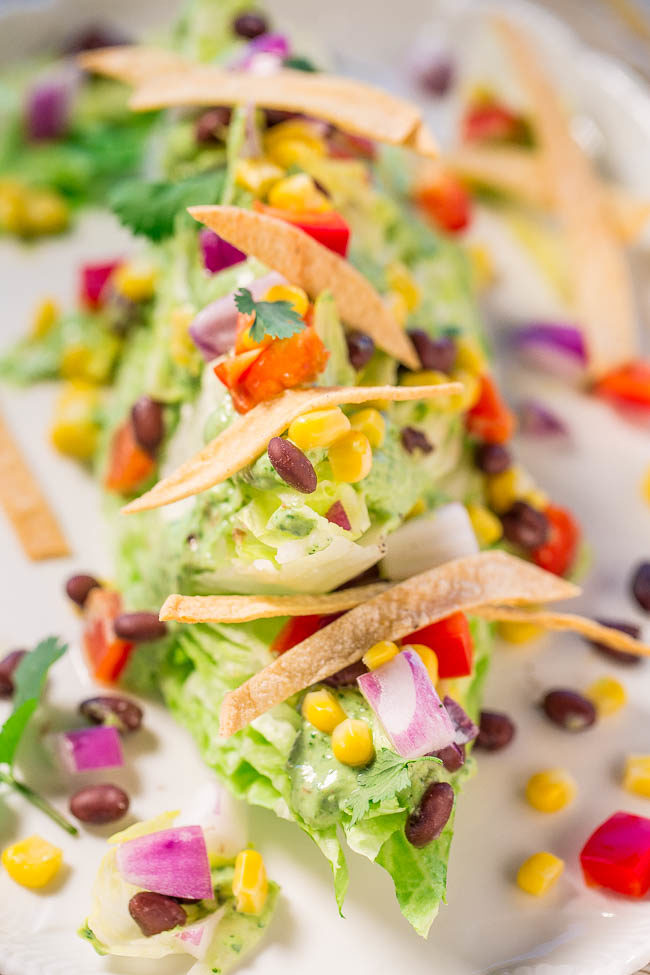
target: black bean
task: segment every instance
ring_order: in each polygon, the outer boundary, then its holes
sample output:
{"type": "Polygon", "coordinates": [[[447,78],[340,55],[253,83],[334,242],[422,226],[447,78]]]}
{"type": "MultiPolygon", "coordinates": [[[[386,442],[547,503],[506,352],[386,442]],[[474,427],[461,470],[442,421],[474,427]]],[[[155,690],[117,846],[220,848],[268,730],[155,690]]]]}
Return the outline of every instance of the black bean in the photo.
{"type": "Polygon", "coordinates": [[[152,936],[186,923],[187,917],[186,911],[173,897],[149,891],[143,891],[134,895],[129,902],[129,913],[146,937],[152,936]]]}
{"type": "Polygon", "coordinates": [[[528,550],[533,550],[545,544],[549,534],[549,523],[545,514],[524,501],[516,501],[512,506],[501,518],[505,538],[513,544],[528,550]]]}
{"type": "Polygon", "coordinates": [[[115,822],[125,815],[129,807],[129,798],[126,792],[120,787],[106,783],[84,787],[72,796],[69,802],[70,812],[80,821],[96,825],[100,825],[115,822]]]}
{"type": "Polygon", "coordinates": [[[68,597],[82,609],[90,592],[93,588],[99,588],[100,584],[98,580],[92,576],[87,574],[77,574],[68,579],[65,586],[65,590],[68,597]]]}
{"type": "Polygon", "coordinates": [[[482,443],[477,446],[475,452],[475,461],[477,468],[487,475],[494,475],[502,473],[512,466],[512,460],[511,455],[507,448],[500,444],[494,444],[482,443]]]}
{"type": "Polygon", "coordinates": [[[587,698],[575,691],[568,689],[553,689],[546,694],[542,702],[543,711],[550,720],[567,731],[576,732],[584,730],[595,723],[597,714],[594,704],[587,698]]]}
{"type": "Polygon", "coordinates": [[[357,678],[368,672],[366,665],[360,660],[343,668],[325,679],[321,682],[335,688],[356,685],[357,678]]]}
{"type": "Polygon", "coordinates": [[[164,436],[164,418],[162,405],[158,402],[145,395],[139,398],[132,407],[131,416],[135,437],[139,445],[146,451],[153,452],[158,448],[164,436]]]}
{"type": "Polygon", "coordinates": [[[424,330],[414,329],[407,332],[414,345],[423,369],[439,371],[445,373],[451,372],[455,363],[457,352],[456,344],[450,336],[441,336],[437,338],[431,338],[424,330]]]}
{"type": "Polygon", "coordinates": [[[225,130],[230,123],[232,113],[230,108],[226,106],[219,106],[207,110],[198,117],[195,123],[195,137],[197,142],[203,144],[208,144],[218,141],[223,141],[225,134],[225,130]]]}
{"type": "Polygon", "coordinates": [[[507,746],[515,735],[515,726],[511,719],[504,713],[486,710],[481,712],[479,724],[479,733],[475,741],[475,746],[489,751],[497,751],[507,746]]]}
{"type": "Polygon", "coordinates": [[[424,433],[411,426],[402,428],[400,435],[402,445],[407,452],[411,454],[416,450],[420,450],[423,454],[428,454],[432,452],[434,448],[424,433]]]}
{"type": "Polygon", "coordinates": [[[631,585],[631,590],[632,594],[641,608],[646,611],[650,612],[650,562],[642,562],[637,567],[632,578],[631,585]]]}
{"type": "Polygon", "coordinates": [[[236,17],[233,22],[233,29],[234,33],[243,38],[251,40],[259,36],[268,32],[269,27],[268,22],[264,15],[256,11],[249,11],[241,14],[236,17]]]}
{"type": "Polygon", "coordinates": [[[373,339],[365,333],[353,330],[346,333],[346,339],[349,361],[355,370],[361,370],[371,359],[375,348],[373,339]]]}
{"type": "Polygon", "coordinates": [[[11,697],[14,691],[13,675],[20,662],[27,653],[26,649],[15,649],[5,656],[0,662],[0,699],[11,697]]]}
{"type": "Polygon", "coordinates": [[[453,61],[446,55],[437,54],[432,57],[428,64],[421,65],[417,73],[417,82],[422,91],[433,96],[440,97],[446,94],[454,83],[455,69],[453,61]]]}
{"type": "Polygon", "coordinates": [[[428,786],[417,809],[408,818],[405,828],[406,839],[414,846],[420,848],[426,846],[440,835],[450,817],[454,801],[454,791],[449,783],[437,782],[428,786]]]}
{"type": "Polygon", "coordinates": [[[289,486],[302,493],[311,494],[317,489],[317,475],[310,461],[300,449],[288,440],[278,437],[273,437],[267,447],[270,462],[278,474],[289,486]]]}
{"type": "MultiPolygon", "coordinates": [[[[591,639],[589,642],[593,648],[602,655],[618,663],[631,666],[641,664],[643,658],[635,654],[619,650],[591,639]]],[[[640,637],[641,629],[638,625],[624,622],[605,619],[598,620],[601,624],[620,631],[636,639],[640,637]]]]}
{"type": "Polygon", "coordinates": [[[444,768],[449,772],[454,772],[461,768],[465,762],[465,745],[458,745],[452,742],[452,744],[438,751],[431,753],[442,761],[444,768]]]}
{"type": "Polygon", "coordinates": [[[122,613],[116,617],[113,624],[114,632],[119,638],[133,642],[146,642],[161,639],[166,635],[167,629],[166,624],[158,619],[156,613],[144,612],[133,612],[131,613],[122,613]]]}
{"type": "Polygon", "coordinates": [[[143,716],[142,710],[135,702],[123,697],[105,695],[84,700],[79,707],[80,713],[88,720],[95,724],[102,725],[112,725],[123,733],[131,732],[139,729],[141,725],[143,716]]]}

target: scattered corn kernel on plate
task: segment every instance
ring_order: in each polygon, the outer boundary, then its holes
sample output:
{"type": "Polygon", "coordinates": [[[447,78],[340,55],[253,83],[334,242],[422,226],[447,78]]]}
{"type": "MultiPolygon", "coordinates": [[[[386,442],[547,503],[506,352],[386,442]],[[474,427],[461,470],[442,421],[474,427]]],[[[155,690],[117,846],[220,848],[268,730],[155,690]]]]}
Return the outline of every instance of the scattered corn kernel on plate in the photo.
{"type": "MultiPolygon", "coordinates": [[[[282,888],[264,944],[238,970],[275,975],[307,969],[315,975],[398,972],[479,975],[631,975],[650,960],[650,901],[625,898],[585,884],[578,855],[596,828],[618,811],[650,818],[650,661],[631,668],[597,654],[578,635],[534,633],[526,624],[502,622],[484,695],[484,708],[508,712],[517,728],[507,751],[478,753],[478,772],[465,786],[457,808],[446,899],[427,940],[418,937],[396,908],[390,877],[360,857],[350,857],[351,880],[342,920],[336,910],[328,865],[308,836],[266,810],[250,808],[248,829],[270,878],[282,888]],[[594,702],[600,719],[583,733],[570,735],[546,720],[537,704],[551,688],[574,688],[594,702]]],[[[545,402],[568,428],[559,438],[516,437],[518,459],[554,499],[577,513],[588,541],[591,566],[575,611],[598,617],[635,621],[650,626],[628,593],[631,568],[648,557],[650,544],[649,444],[647,431],[623,420],[603,402],[520,366],[502,348],[499,323],[519,316],[558,317],[557,299],[516,238],[487,210],[478,212],[469,236],[501,274],[486,301],[508,400],[545,402]]],[[[101,958],[76,933],[90,912],[91,887],[114,830],[177,808],[205,784],[208,773],[191,737],[162,706],[146,702],[146,723],[129,745],[129,762],[113,778],[132,798],[127,822],[84,828],[81,838],[68,835],[15,794],[0,801],[0,974],[13,975],[184,975],[189,966],[183,957],[101,958]]],[[[65,809],[70,788],[54,769],[45,739],[66,731],[67,714],[98,691],[81,653],[78,623],[63,592],[63,580],[84,566],[102,578],[111,578],[110,542],[100,518],[97,486],[70,460],[61,459],[45,442],[57,393],[53,384],[19,391],[0,390],[1,409],[45,491],[74,555],[48,562],[29,563],[7,521],[0,519],[1,647],[32,646],[51,631],[71,645],[48,682],[47,705],[27,729],[19,768],[54,805],[65,809]]],[[[650,195],[650,98],[642,86],[615,63],[584,49],[566,29],[531,4],[510,5],[554,51],[567,89],[607,143],[613,171],[630,188],[650,195]]],[[[133,241],[108,214],[83,214],[71,235],[30,248],[0,240],[0,275],[3,297],[2,345],[22,335],[37,296],[45,293],[69,305],[74,298],[77,266],[132,251],[133,241]]],[[[412,18],[378,20],[375,4],[357,3],[354,28],[341,37],[347,14],[339,5],[318,26],[322,47],[341,51],[343,64],[400,90],[406,84],[394,65],[387,69],[381,55],[413,42],[418,23],[438,24],[427,4],[412,2],[412,18]]],[[[303,707],[316,727],[335,734],[350,766],[368,761],[368,724],[335,713],[323,691],[313,691],[303,707]],[[342,738],[356,723],[359,736],[342,738]]],[[[12,37],[27,44],[36,18],[45,33],[80,15],[72,1],[57,0],[35,13],[10,13],[12,37]]],[[[245,862],[238,858],[233,883],[248,914],[259,915],[268,886],[257,855],[245,862]]],[[[176,4],[141,3],[135,11],[116,1],[115,18],[144,28],[176,4]]],[[[312,11],[287,0],[270,6],[292,25],[313,33],[312,11]]],[[[382,441],[381,415],[368,408],[355,414],[354,429],[382,441]]],[[[374,646],[370,669],[391,662],[396,646],[387,641],[374,646]]],[[[431,128],[444,134],[448,112],[431,109],[431,128]]],[[[444,21],[451,38],[462,36],[461,22],[454,15],[444,21]]],[[[424,645],[416,648],[426,669],[436,665],[424,645]]],[[[489,536],[493,524],[475,512],[477,525],[489,536]]],[[[598,860],[597,838],[593,838],[592,863],[598,860]]],[[[300,445],[300,421],[291,438],[300,445]]],[[[101,13],[103,3],[86,5],[101,13]]]]}

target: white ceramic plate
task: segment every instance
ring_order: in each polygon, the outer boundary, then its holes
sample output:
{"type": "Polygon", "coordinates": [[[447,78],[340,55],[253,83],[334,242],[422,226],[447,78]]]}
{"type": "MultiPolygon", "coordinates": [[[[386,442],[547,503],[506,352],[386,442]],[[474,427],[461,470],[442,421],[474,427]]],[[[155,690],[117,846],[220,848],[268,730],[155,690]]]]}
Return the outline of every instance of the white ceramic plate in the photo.
{"type": "MultiPolygon", "coordinates": [[[[448,906],[442,909],[427,943],[416,936],[399,914],[387,875],[351,854],[351,882],[345,921],[337,917],[327,864],[301,831],[260,810],[251,811],[251,831],[284,895],[263,948],[247,964],[247,971],[275,975],[307,970],[314,975],[373,973],[532,975],[628,975],[650,959],[650,905],[607,897],[584,888],[576,856],[583,842],[597,824],[618,808],[650,815],[650,803],[625,794],[618,784],[622,759],[629,750],[650,752],[650,666],[620,673],[630,692],[629,708],[581,736],[570,737],[546,724],[533,707],[542,690],[552,685],[584,686],[612,669],[575,638],[558,636],[524,648],[499,646],[487,688],[486,703],[512,713],[519,733],[508,753],[481,756],[479,773],[461,796],[450,865],[448,906]],[[530,810],[521,797],[523,783],[534,770],[559,764],[571,770],[579,784],[578,800],[567,811],[548,817],[530,810]],[[536,850],[550,849],[567,860],[566,874],[548,898],[536,901],[519,892],[512,881],[519,861],[536,850]]],[[[583,523],[596,560],[581,605],[594,614],[635,618],[625,585],[632,564],[650,553],[650,511],[640,500],[639,483],[650,461],[648,435],[624,426],[603,406],[534,377],[512,374],[509,387],[513,395],[541,395],[571,422],[572,446],[551,448],[521,442],[519,455],[558,501],[572,505],[583,523]]],[[[62,519],[76,554],[69,560],[32,566],[25,560],[7,525],[0,518],[0,648],[32,644],[48,632],[61,633],[74,648],[50,681],[47,717],[50,726],[65,725],[66,717],[93,688],[78,654],[78,625],[62,594],[62,583],[73,570],[111,572],[94,485],[71,464],[56,456],[44,443],[55,390],[43,387],[25,392],[1,394],[2,410],[17,433],[62,519]]],[[[21,802],[3,798],[0,807],[0,837],[3,845],[34,830],[63,845],[67,867],[55,892],[29,893],[0,873],[0,973],[8,975],[178,975],[187,969],[180,959],[152,963],[99,958],[74,934],[87,909],[92,877],[109,830],[86,831],[80,840],[69,839],[21,802]]],[[[650,103],[644,90],[615,65],[580,48],[564,29],[538,12],[518,5],[561,59],[574,100],[592,114],[614,148],[612,160],[629,183],[649,190],[645,163],[650,155],[650,103]]],[[[37,295],[48,292],[72,303],[77,264],[123,252],[128,243],[108,216],[85,217],[76,233],[62,242],[26,249],[0,242],[1,340],[20,336],[37,295]]],[[[145,731],[128,748],[129,772],[115,777],[131,791],[133,816],[141,819],[173,806],[205,778],[205,771],[188,736],[162,710],[148,706],[145,731]]],[[[374,30],[354,31],[378,9],[367,0],[355,7],[350,35],[361,38],[355,50],[347,37],[345,55],[377,66],[384,54],[412,40],[422,20],[422,3],[406,4],[413,17],[374,18],[374,30]]],[[[529,310],[531,270],[500,230],[483,221],[475,232],[493,239],[504,266],[518,270],[497,292],[500,308],[529,310]]],[[[32,780],[64,807],[66,791],[48,773],[35,730],[24,757],[32,780]]],[[[344,4],[318,15],[323,41],[337,43],[344,4]]],[[[79,18],[76,4],[60,2],[57,16],[47,9],[33,15],[48,33],[61,25],[61,9],[79,18]]],[[[277,6],[307,29],[314,11],[285,0],[277,6]]],[[[12,20],[12,38],[30,38],[23,13],[12,20]]],[[[144,21],[155,4],[141,4],[137,16],[144,21]]],[[[541,309],[548,298],[538,284],[536,302],[541,309]]],[[[119,0],[112,7],[127,14],[126,4],[119,0]]]]}

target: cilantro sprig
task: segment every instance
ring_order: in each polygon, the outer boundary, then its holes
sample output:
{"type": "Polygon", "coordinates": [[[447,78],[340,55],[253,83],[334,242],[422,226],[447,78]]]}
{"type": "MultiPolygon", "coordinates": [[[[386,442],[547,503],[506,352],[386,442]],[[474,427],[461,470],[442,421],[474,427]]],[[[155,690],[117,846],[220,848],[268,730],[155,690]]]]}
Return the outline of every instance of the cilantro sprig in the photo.
{"type": "Polygon", "coordinates": [[[24,783],[15,778],[13,769],[17,750],[25,730],[32,716],[38,707],[49,669],[67,650],[67,644],[62,643],[57,637],[49,637],[39,643],[35,649],[23,657],[13,676],[14,689],[14,702],[11,714],[0,729],[0,781],[17,792],[47,815],[60,826],[72,835],[77,835],[77,829],[44,799],[24,783]]]}
{"type": "Polygon", "coordinates": [[[218,203],[225,183],[225,168],[216,171],[201,174],[174,182],[149,182],[139,179],[124,180],[118,184],[109,196],[109,205],[121,222],[135,234],[149,237],[153,241],[163,240],[174,232],[176,218],[192,205],[218,203]]]}
{"type": "Polygon", "coordinates": [[[440,760],[432,756],[410,759],[405,759],[389,749],[380,749],[372,765],[359,774],[357,786],[347,799],[344,809],[351,814],[351,825],[356,825],[369,811],[371,806],[391,798],[410,787],[409,767],[414,764],[424,761],[440,764],[440,760]]]}
{"type": "Polygon", "coordinates": [[[241,313],[255,316],[251,329],[251,338],[256,342],[261,342],[265,335],[275,338],[287,338],[305,328],[305,323],[290,302],[285,300],[275,301],[255,301],[251,292],[245,288],[240,288],[235,295],[235,303],[237,308],[241,313]]]}

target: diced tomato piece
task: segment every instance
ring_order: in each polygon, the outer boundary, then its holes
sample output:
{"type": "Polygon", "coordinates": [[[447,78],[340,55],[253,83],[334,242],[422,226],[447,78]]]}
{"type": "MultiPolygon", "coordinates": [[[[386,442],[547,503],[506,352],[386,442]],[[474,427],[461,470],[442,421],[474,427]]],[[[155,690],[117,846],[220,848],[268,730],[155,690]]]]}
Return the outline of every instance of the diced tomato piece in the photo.
{"type": "Polygon", "coordinates": [[[575,561],[580,541],[581,534],[579,526],[573,517],[570,511],[562,507],[550,505],[544,511],[549,523],[549,533],[547,541],[544,545],[533,551],[532,556],[534,562],[540,567],[557,575],[562,576],[571,568],[575,561]]]}
{"type": "Polygon", "coordinates": [[[597,394],[618,404],[640,407],[650,409],[650,362],[638,360],[621,367],[611,372],[599,380],[594,387],[597,394]]]}
{"type": "Polygon", "coordinates": [[[469,411],[466,418],[466,425],[469,432],[489,443],[503,443],[511,437],[515,428],[515,418],[503,400],[494,380],[488,375],[484,374],[480,378],[481,385],[479,398],[475,404],[469,411]]]}
{"type": "Polygon", "coordinates": [[[108,467],[105,479],[106,488],[117,493],[126,494],[133,492],[146,480],[150,477],[155,468],[155,462],[151,455],[141,448],[136,439],[130,418],[122,424],[114,434],[110,449],[108,467]]]}
{"type": "Polygon", "coordinates": [[[85,653],[93,675],[96,679],[109,682],[116,681],[125,667],[135,644],[116,637],[113,628],[113,621],[122,611],[122,599],[118,592],[97,587],[90,591],[84,609],[84,626],[83,641],[85,653]]]}
{"type": "Polygon", "coordinates": [[[300,643],[337,618],[341,614],[299,616],[290,618],[278,633],[271,644],[270,650],[277,653],[283,653],[300,643]]]}
{"type": "Polygon", "coordinates": [[[471,220],[472,210],[470,194],[464,185],[451,171],[440,169],[435,178],[419,186],[415,193],[415,201],[438,228],[451,233],[458,232],[466,228],[471,220]]]}
{"type": "Polygon", "coordinates": [[[309,326],[285,339],[275,340],[256,357],[250,367],[240,377],[236,384],[230,387],[234,405],[238,412],[245,413],[259,403],[267,400],[287,389],[314,380],[326,365],[329,354],[315,330],[309,326]]]}
{"type": "Polygon", "coordinates": [[[588,885],[597,885],[627,896],[637,898],[644,897],[650,889],[650,819],[624,812],[617,812],[599,826],[588,839],[580,854],[580,860],[585,881],[588,885]]]}
{"type": "Polygon", "coordinates": [[[81,303],[90,308],[99,308],[103,302],[106,284],[113,273],[121,264],[121,260],[116,260],[97,264],[82,265],[80,277],[80,297],[81,303]]]}
{"type": "Polygon", "coordinates": [[[350,233],[349,225],[337,211],[331,210],[323,212],[303,211],[294,211],[271,207],[255,200],[254,208],[260,212],[292,224],[300,229],[332,251],[344,257],[347,255],[350,233]]]}
{"type": "Polygon", "coordinates": [[[240,353],[233,356],[226,356],[214,366],[214,372],[221,381],[228,389],[233,390],[241,378],[261,354],[263,350],[262,346],[240,353]]]}
{"type": "Polygon", "coordinates": [[[461,125],[463,141],[472,142],[493,142],[520,141],[524,130],[523,120],[506,106],[496,102],[487,102],[470,106],[463,117],[461,125]]]}
{"type": "Polygon", "coordinates": [[[451,678],[468,676],[472,673],[473,655],[473,641],[467,617],[461,612],[457,612],[418,630],[402,638],[402,644],[422,644],[431,648],[438,659],[438,673],[440,678],[451,678]]]}

